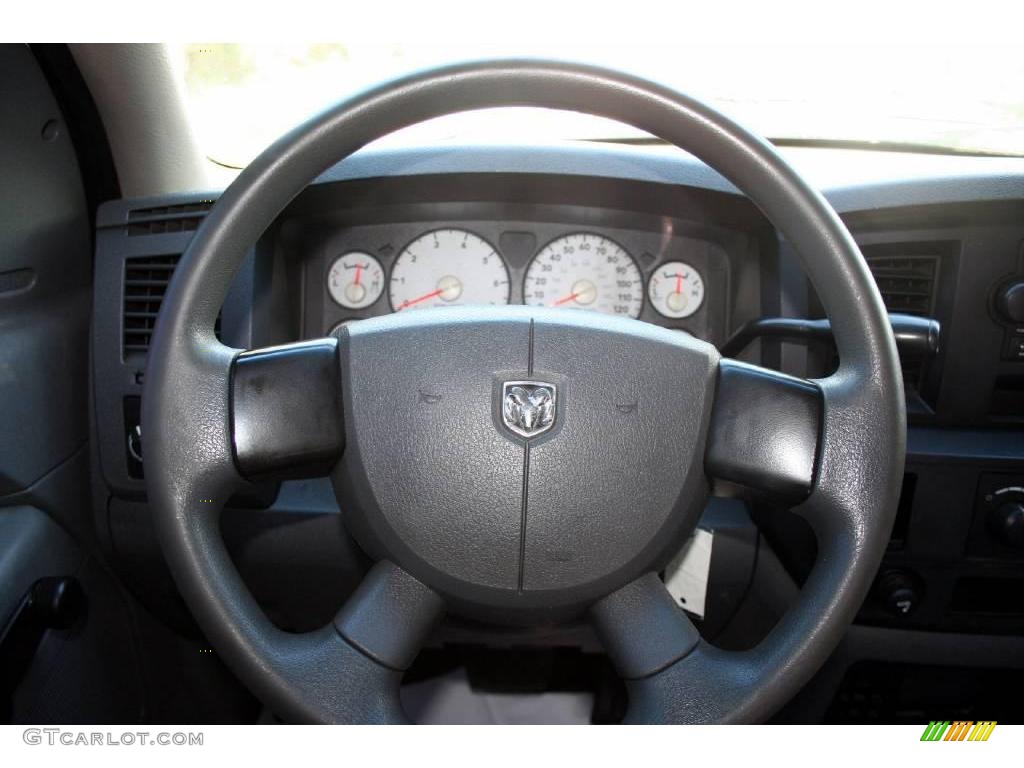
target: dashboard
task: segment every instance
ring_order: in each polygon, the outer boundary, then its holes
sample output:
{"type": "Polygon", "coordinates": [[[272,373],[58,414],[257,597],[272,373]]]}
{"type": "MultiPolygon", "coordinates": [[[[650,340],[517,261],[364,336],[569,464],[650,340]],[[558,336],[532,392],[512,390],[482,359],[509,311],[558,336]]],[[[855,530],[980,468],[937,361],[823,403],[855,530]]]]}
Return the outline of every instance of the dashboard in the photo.
{"type": "MultiPolygon", "coordinates": [[[[462,304],[534,304],[624,315],[693,335],[720,347],[742,326],[760,318],[822,318],[822,309],[788,242],[750,201],[695,159],[650,148],[572,147],[383,150],[357,155],[326,173],[288,205],[253,247],[224,302],[217,331],[225,344],[244,349],[322,337],[342,324],[376,316],[462,304]]],[[[854,634],[864,642],[845,646],[823,698],[830,702],[857,665],[886,659],[885,679],[895,681],[921,663],[948,664],[970,647],[996,664],[1021,666],[1015,635],[1024,634],[1024,553],[1006,522],[1024,497],[1024,327],[1007,312],[1006,291],[1024,280],[1024,162],[970,158],[907,158],[879,153],[833,153],[819,150],[796,158],[799,169],[822,188],[861,246],[889,310],[934,318],[942,327],[939,353],[933,360],[902,359],[909,420],[906,474],[893,536],[871,595],[860,612],[854,634]]],[[[172,271],[216,197],[216,193],[119,200],[101,206],[97,223],[93,366],[97,530],[132,574],[132,587],[165,618],[178,606],[149,529],[138,417],[149,337],[172,271]]],[[[366,564],[343,530],[329,484],[304,481],[254,487],[224,512],[223,527],[230,550],[255,595],[280,626],[301,631],[329,619],[366,564]],[[335,590],[307,590],[312,580],[335,585],[335,590]]],[[[814,560],[814,540],[786,510],[749,508],[739,502],[708,510],[708,525],[716,530],[711,582],[717,586],[700,631],[725,647],[743,647],[774,622],[772,611],[751,606],[784,604],[814,560]]],[[[805,378],[826,375],[837,362],[830,346],[764,338],[749,345],[740,358],[805,378]]],[[[486,637],[486,643],[586,644],[587,637],[486,637]]],[[[482,642],[476,631],[450,626],[444,642],[482,642]]]]}

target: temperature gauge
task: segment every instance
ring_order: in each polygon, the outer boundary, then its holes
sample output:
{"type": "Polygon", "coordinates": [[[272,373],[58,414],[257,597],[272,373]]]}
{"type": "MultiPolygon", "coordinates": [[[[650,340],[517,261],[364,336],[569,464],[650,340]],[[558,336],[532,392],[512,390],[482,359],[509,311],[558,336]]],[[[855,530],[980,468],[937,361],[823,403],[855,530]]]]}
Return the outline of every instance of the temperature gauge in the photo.
{"type": "Polygon", "coordinates": [[[331,266],[327,278],[327,285],[330,295],[339,305],[351,309],[360,309],[368,307],[378,300],[383,290],[384,280],[382,265],[372,256],[362,252],[353,251],[338,257],[331,266]]]}
{"type": "Polygon", "coordinates": [[[702,278],[695,268],[683,262],[673,261],[658,266],[650,278],[648,292],[652,306],[663,316],[674,319],[689,317],[699,309],[704,300],[705,288],[702,278]]]}

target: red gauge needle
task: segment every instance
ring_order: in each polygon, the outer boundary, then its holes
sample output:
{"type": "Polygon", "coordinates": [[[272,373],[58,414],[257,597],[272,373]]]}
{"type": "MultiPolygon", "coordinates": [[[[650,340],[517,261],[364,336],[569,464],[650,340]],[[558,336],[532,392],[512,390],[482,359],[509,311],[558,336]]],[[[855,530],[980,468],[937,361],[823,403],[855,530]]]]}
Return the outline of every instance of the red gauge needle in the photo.
{"type": "Polygon", "coordinates": [[[559,299],[552,304],[552,306],[558,306],[567,302],[572,301],[578,298],[581,292],[575,292],[559,299]]]}
{"type": "Polygon", "coordinates": [[[439,296],[443,291],[443,289],[438,289],[413,299],[404,301],[399,307],[399,311],[410,306],[430,299],[439,296]]]}
{"type": "Polygon", "coordinates": [[[362,268],[362,265],[357,263],[356,266],[356,272],[354,281],[354,285],[360,285],[360,276],[362,268]]]}
{"type": "Polygon", "coordinates": [[[682,285],[683,277],[681,273],[676,273],[676,284],[675,293],[682,293],[682,285]]]}

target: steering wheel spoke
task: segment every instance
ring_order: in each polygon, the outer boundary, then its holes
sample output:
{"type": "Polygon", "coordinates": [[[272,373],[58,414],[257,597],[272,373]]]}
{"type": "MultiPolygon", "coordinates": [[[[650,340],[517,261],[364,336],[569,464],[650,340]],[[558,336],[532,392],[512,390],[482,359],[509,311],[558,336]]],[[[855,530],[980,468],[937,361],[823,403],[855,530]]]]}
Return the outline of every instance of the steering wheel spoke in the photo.
{"type": "Polygon", "coordinates": [[[757,681],[757,666],[744,654],[720,650],[702,640],[695,626],[671,598],[661,580],[653,573],[648,573],[595,604],[590,613],[591,620],[627,688],[629,703],[625,721],[629,723],[701,723],[727,720],[740,712],[744,701],[752,698],[757,681]]]}
{"type": "Polygon", "coordinates": [[[444,612],[444,602],[438,594],[389,561],[379,561],[369,572],[335,618],[334,625],[338,632],[347,642],[380,665],[395,670],[404,670],[410,666],[427,636],[444,612]]]}
{"type": "MultiPolygon", "coordinates": [[[[411,664],[429,633],[444,612],[443,603],[436,593],[390,562],[381,561],[372,568],[330,625],[301,635],[288,634],[264,625],[262,636],[271,638],[270,657],[278,661],[278,668],[265,675],[268,686],[278,686],[277,675],[300,684],[299,695],[290,699],[291,706],[278,714],[293,722],[311,722],[328,720],[353,724],[403,723],[408,721],[399,701],[399,687],[403,671],[411,664]]],[[[264,623],[266,618],[254,615],[254,620],[264,623]]],[[[282,689],[277,687],[275,698],[280,699],[282,689]]]]}
{"type": "Polygon", "coordinates": [[[689,654],[699,642],[699,634],[684,612],[677,607],[656,574],[647,573],[596,603],[590,610],[591,620],[620,675],[626,680],[636,680],[651,676],[670,666],[689,654]]]}
{"type": "Polygon", "coordinates": [[[718,385],[710,423],[705,456],[705,469],[715,481],[715,491],[723,494],[737,489],[778,502],[798,503],[807,498],[814,488],[822,417],[822,392],[816,383],[786,375],[764,368],[726,359],[719,363],[718,385]]]}
{"type": "Polygon", "coordinates": [[[291,722],[321,722],[325,720],[355,724],[406,723],[407,718],[399,702],[399,688],[403,671],[412,663],[422,643],[443,613],[443,602],[433,591],[390,562],[382,561],[373,567],[330,625],[299,635],[285,633],[269,625],[265,618],[254,610],[250,618],[262,625],[260,636],[268,639],[269,648],[261,649],[261,655],[276,662],[260,675],[269,695],[287,707],[276,713],[291,722]]]}
{"type": "Polygon", "coordinates": [[[275,477],[312,477],[326,474],[341,455],[344,444],[340,374],[336,338],[325,338],[316,340],[244,352],[236,357],[232,364],[231,390],[232,449],[239,471],[248,478],[275,477]]]}
{"type": "MultiPolygon", "coordinates": [[[[808,521],[815,533],[818,545],[818,566],[822,568],[869,551],[877,561],[887,546],[891,528],[891,508],[879,494],[876,473],[892,473],[891,461],[892,445],[896,443],[897,456],[902,457],[905,452],[905,431],[901,422],[893,433],[878,429],[876,412],[889,396],[877,377],[865,375],[851,366],[841,366],[836,373],[818,382],[822,399],[821,426],[813,490],[794,510],[808,521]]],[[[857,573],[859,583],[847,585],[850,590],[866,590],[876,569],[864,569],[857,573]]],[[[906,419],[901,410],[900,421],[906,419]]]]}

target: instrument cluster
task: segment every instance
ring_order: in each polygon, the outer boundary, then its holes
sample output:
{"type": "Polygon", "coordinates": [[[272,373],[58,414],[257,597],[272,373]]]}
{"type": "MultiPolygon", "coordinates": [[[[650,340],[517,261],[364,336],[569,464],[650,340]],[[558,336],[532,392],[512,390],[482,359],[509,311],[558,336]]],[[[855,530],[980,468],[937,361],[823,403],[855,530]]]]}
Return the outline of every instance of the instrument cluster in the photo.
{"type": "Polygon", "coordinates": [[[724,249],[709,240],[665,232],[518,222],[452,224],[437,225],[372,225],[350,228],[326,240],[321,251],[320,293],[324,296],[321,333],[347,321],[390,312],[418,311],[447,306],[521,304],[607,313],[646,320],[707,337],[711,323],[707,311],[709,284],[726,283],[728,268],[724,249]]]}

